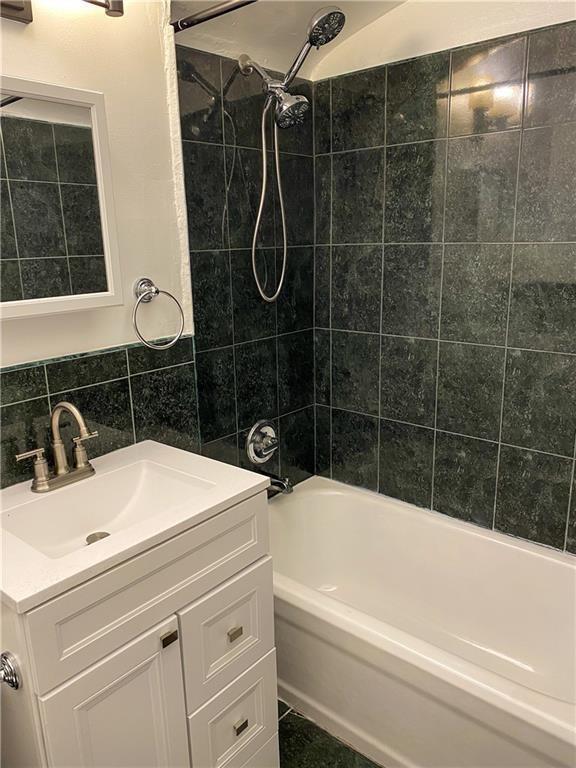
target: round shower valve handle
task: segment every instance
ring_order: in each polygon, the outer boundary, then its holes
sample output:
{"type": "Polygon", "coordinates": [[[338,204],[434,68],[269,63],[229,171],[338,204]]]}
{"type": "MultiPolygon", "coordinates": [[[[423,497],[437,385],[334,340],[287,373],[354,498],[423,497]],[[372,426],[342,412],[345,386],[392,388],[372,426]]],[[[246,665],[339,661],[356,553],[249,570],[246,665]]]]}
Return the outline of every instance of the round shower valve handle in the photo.
{"type": "Polygon", "coordinates": [[[278,449],[278,440],[274,426],[272,422],[265,420],[261,420],[253,426],[248,435],[246,442],[246,450],[250,461],[254,464],[263,464],[269,460],[278,449]]]}
{"type": "Polygon", "coordinates": [[[0,682],[3,682],[11,688],[15,690],[19,689],[21,682],[19,668],[15,657],[10,652],[6,651],[0,654],[0,682]]]}

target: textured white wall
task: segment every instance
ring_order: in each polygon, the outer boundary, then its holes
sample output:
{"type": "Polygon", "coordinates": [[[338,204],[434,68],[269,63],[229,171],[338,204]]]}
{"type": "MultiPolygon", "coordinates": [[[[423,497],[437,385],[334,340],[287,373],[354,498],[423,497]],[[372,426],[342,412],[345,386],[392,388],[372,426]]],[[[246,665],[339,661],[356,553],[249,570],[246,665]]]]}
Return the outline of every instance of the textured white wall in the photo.
{"type": "MultiPolygon", "coordinates": [[[[132,288],[135,279],[146,274],[182,300],[190,331],[192,319],[183,181],[182,177],[173,35],[169,22],[169,0],[126,0],[123,18],[109,18],[102,9],[78,0],[33,0],[34,21],[27,25],[2,19],[1,33],[3,74],[102,92],[106,102],[117,226],[125,305],[43,317],[2,321],[1,366],[107,347],[136,340],[131,324],[132,288]]],[[[167,298],[162,297],[142,313],[145,331],[152,336],[169,335],[177,326],[178,319],[167,298]]]]}
{"type": "Polygon", "coordinates": [[[333,48],[328,45],[326,56],[319,61],[310,74],[312,79],[317,80],[475,42],[499,36],[576,19],[576,3],[572,0],[454,0],[447,2],[440,0],[408,0],[333,48]]]}

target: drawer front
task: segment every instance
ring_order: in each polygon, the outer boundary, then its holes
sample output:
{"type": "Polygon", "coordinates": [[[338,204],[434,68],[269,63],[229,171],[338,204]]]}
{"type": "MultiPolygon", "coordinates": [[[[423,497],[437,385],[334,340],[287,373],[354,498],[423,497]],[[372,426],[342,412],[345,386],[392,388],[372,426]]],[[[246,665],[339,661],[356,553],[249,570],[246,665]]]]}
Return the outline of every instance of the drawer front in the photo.
{"type": "Polygon", "coordinates": [[[262,557],[268,552],[268,525],[266,495],[260,494],[114,568],[32,611],[26,615],[28,637],[34,662],[33,674],[37,693],[44,693],[84,669],[214,587],[262,557]]]}
{"type": "Polygon", "coordinates": [[[268,557],[227,582],[192,605],[179,613],[183,653],[183,664],[188,712],[192,713],[221,690],[273,648],[273,604],[272,559],[268,557]]]}
{"type": "Polygon", "coordinates": [[[253,666],[189,718],[189,726],[193,768],[243,768],[274,735],[277,731],[276,668],[275,652],[271,651],[268,655],[253,666]]]}
{"type": "Polygon", "coordinates": [[[279,768],[280,764],[279,759],[279,753],[278,734],[275,734],[267,743],[252,756],[248,760],[244,765],[243,768],[279,768]]]}

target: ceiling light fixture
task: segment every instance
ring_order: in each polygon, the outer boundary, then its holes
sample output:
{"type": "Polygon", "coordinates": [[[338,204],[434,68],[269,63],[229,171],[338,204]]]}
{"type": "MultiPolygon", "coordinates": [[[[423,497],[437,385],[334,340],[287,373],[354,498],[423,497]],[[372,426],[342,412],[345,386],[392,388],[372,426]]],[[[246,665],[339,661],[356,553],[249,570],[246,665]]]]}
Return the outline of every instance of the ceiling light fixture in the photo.
{"type": "Polygon", "coordinates": [[[114,17],[119,17],[123,16],[124,12],[123,4],[123,0],[86,0],[84,1],[103,8],[106,10],[106,15],[114,17]]]}

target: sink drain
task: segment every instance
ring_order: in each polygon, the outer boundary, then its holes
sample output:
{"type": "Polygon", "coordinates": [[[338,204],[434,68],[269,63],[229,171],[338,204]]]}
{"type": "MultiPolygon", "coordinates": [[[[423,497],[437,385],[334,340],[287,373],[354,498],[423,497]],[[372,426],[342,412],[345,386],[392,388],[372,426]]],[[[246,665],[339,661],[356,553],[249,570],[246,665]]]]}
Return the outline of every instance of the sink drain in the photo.
{"type": "Polygon", "coordinates": [[[86,538],[86,542],[88,546],[89,545],[94,543],[111,535],[107,532],[100,531],[89,534],[86,538]]]}

